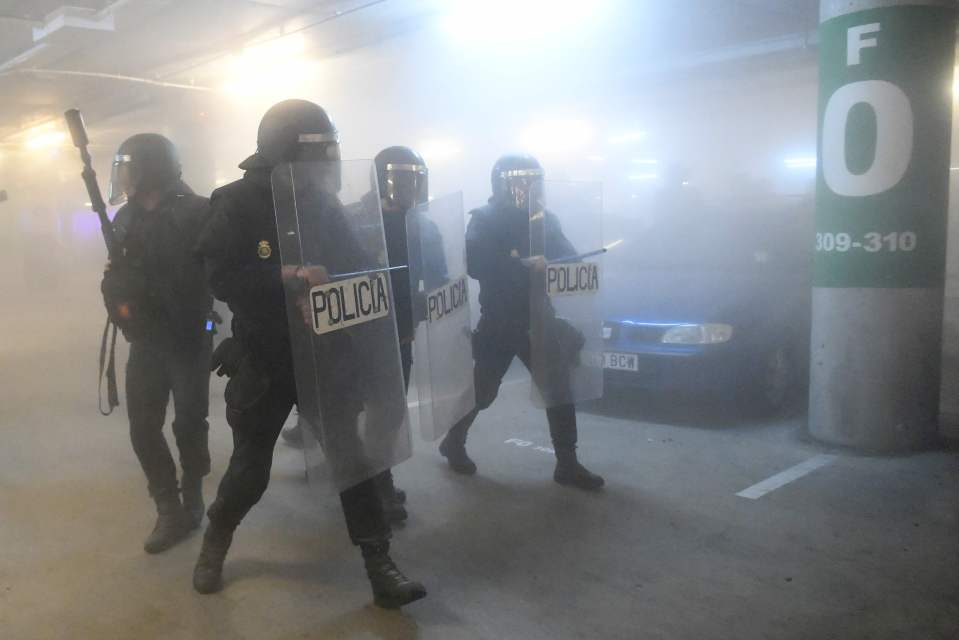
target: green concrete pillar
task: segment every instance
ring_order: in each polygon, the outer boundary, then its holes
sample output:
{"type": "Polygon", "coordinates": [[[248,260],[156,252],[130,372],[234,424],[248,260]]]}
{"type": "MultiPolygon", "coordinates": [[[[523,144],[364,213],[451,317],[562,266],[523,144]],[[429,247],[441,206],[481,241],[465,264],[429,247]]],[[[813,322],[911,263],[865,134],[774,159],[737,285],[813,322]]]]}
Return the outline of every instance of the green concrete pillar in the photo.
{"type": "Polygon", "coordinates": [[[819,125],[811,351],[809,430],[812,436],[825,442],[876,451],[899,451],[924,447],[937,439],[942,335],[942,319],[956,31],[956,4],[951,0],[821,0],[819,125]]]}

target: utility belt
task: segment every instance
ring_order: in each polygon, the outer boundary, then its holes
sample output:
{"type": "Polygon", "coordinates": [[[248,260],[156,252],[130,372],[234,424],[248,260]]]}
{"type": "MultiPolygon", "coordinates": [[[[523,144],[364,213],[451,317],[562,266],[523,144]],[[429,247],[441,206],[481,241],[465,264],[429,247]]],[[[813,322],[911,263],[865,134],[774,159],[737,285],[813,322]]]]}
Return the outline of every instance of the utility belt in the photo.
{"type": "MultiPolygon", "coordinates": [[[[165,321],[170,314],[164,311],[151,299],[146,276],[136,265],[124,263],[120,265],[110,265],[105,272],[100,286],[108,316],[102,335],[99,359],[98,402],[100,412],[104,415],[110,415],[115,407],[119,406],[115,361],[115,349],[118,329],[129,342],[169,339],[171,345],[179,344],[182,338],[171,323],[165,321]],[[104,409],[102,387],[105,378],[107,385],[107,405],[104,409]]],[[[198,340],[194,343],[198,348],[216,332],[216,326],[223,320],[211,309],[204,317],[199,318],[196,328],[198,340]]]]}

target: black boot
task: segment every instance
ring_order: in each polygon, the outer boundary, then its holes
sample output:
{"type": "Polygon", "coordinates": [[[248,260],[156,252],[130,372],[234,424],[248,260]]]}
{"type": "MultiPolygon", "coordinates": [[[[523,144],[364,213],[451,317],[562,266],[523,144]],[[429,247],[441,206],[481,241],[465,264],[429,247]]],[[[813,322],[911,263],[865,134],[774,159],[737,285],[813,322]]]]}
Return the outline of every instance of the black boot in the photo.
{"type": "Polygon", "coordinates": [[[388,470],[379,475],[374,479],[378,493],[382,502],[384,515],[387,521],[392,525],[404,524],[408,517],[408,513],[404,506],[405,498],[405,492],[398,490],[395,486],[392,471],[388,470]]]}
{"type": "Polygon", "coordinates": [[[373,593],[375,605],[385,609],[396,609],[425,597],[427,593],[425,587],[419,583],[411,580],[402,574],[389,556],[389,542],[385,539],[378,539],[374,541],[361,541],[360,546],[373,593]]]}
{"type": "Polygon", "coordinates": [[[554,480],[561,485],[572,486],[587,490],[597,490],[603,487],[605,482],[601,476],[592,473],[579,463],[574,448],[564,450],[556,449],[557,462],[554,473],[554,480]]]}
{"type": "Polygon", "coordinates": [[[158,515],[155,527],[144,543],[144,549],[147,553],[154,554],[164,551],[172,547],[185,538],[191,529],[189,519],[182,507],[179,495],[175,490],[160,492],[154,496],[158,515]]]}
{"type": "Polygon", "coordinates": [[[475,463],[471,460],[466,451],[465,446],[468,430],[468,425],[465,429],[460,425],[455,425],[447,434],[440,445],[439,451],[447,460],[452,470],[458,473],[466,475],[472,475],[476,473],[477,469],[475,463]]]}
{"type": "Polygon", "coordinates": [[[205,511],[205,505],[202,490],[202,478],[195,479],[184,477],[182,481],[182,487],[181,491],[182,497],[183,509],[188,516],[191,530],[199,527],[202,522],[205,511]]]}
{"type": "Polygon", "coordinates": [[[233,537],[233,529],[216,526],[211,522],[205,533],[202,548],[193,572],[193,584],[196,591],[202,594],[211,594],[219,591],[223,588],[222,577],[223,565],[233,537]]]}

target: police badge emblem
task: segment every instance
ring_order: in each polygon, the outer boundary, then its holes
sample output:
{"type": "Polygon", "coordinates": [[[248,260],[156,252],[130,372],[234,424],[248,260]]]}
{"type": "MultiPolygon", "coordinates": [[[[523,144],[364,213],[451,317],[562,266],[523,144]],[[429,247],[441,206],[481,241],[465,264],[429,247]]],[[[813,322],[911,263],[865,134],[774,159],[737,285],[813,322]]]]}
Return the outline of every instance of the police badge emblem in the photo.
{"type": "Polygon", "coordinates": [[[272,253],[272,248],[268,240],[261,240],[257,246],[257,254],[259,258],[265,260],[271,257],[272,253]]]}

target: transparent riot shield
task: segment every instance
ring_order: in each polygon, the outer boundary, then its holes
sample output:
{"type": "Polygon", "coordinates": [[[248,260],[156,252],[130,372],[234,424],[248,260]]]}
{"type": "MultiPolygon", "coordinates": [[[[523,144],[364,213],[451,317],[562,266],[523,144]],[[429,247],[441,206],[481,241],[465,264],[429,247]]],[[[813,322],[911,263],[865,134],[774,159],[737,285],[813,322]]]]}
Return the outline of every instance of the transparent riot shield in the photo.
{"type": "Polygon", "coordinates": [[[272,182],[294,368],[300,424],[303,428],[307,473],[312,482],[327,478],[339,492],[400,463],[411,455],[411,439],[380,204],[372,161],[321,162],[282,164],[274,169],[272,182]]]}
{"type": "Polygon", "coordinates": [[[413,365],[418,397],[418,412],[421,436],[426,440],[433,441],[445,435],[449,429],[475,406],[468,283],[462,194],[458,192],[431,201],[409,212],[406,220],[409,251],[409,272],[413,302],[413,320],[418,326],[415,334],[413,365]]]}
{"type": "Polygon", "coordinates": [[[545,181],[534,184],[530,196],[530,320],[531,372],[533,380],[533,400],[538,406],[550,407],[600,398],[603,394],[602,320],[599,293],[602,280],[602,187],[601,183],[545,181]]]}

